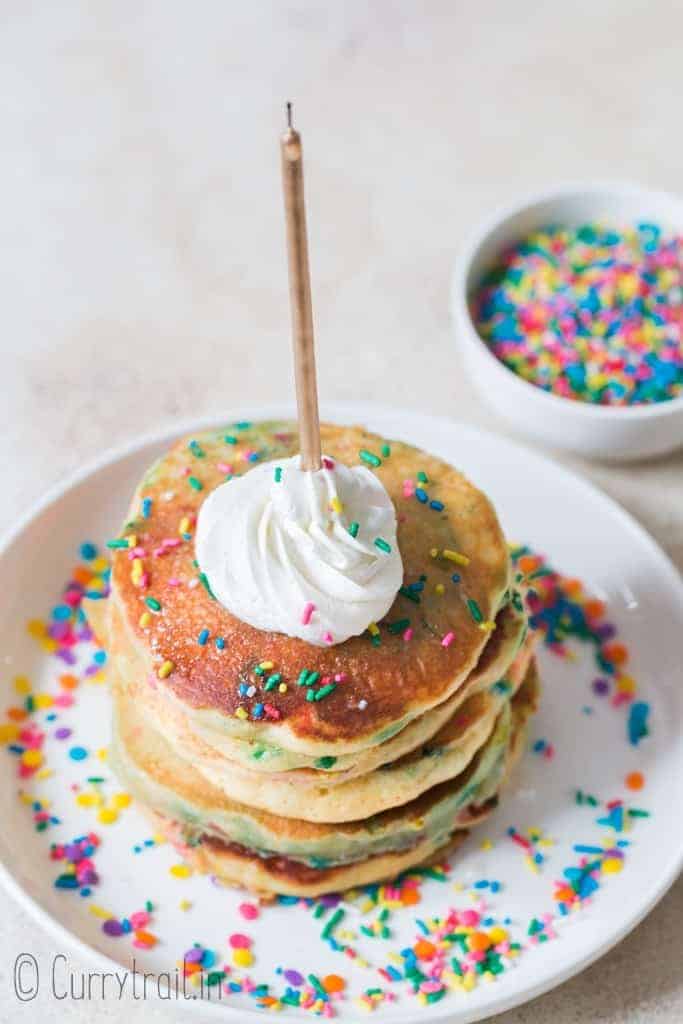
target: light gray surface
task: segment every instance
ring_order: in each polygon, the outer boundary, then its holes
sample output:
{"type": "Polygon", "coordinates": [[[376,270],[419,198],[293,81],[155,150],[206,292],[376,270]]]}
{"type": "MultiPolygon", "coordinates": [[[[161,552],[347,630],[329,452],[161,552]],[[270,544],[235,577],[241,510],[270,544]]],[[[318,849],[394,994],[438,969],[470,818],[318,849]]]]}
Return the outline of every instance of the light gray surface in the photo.
{"type": "MultiPolygon", "coordinates": [[[[448,274],[460,238],[488,209],[521,191],[570,178],[621,177],[675,190],[683,179],[679,101],[682,85],[683,8],[675,3],[575,2],[565,7],[548,3],[290,3],[66,2],[47,4],[3,3],[0,55],[2,353],[0,439],[3,491],[1,529],[49,486],[104,449],[185,415],[226,412],[235,402],[274,400],[290,392],[288,317],[277,143],[283,99],[292,98],[305,139],[321,400],[373,398],[500,428],[474,399],[454,350],[447,312],[448,274]]],[[[505,1024],[679,1022],[683,1015],[680,929],[683,887],[680,882],[636,932],[590,971],[527,1007],[505,1015],[505,1024]]],[[[5,903],[0,921],[0,1020],[89,1021],[180,1020],[180,1011],[133,1004],[36,1002],[22,1008],[10,993],[10,966],[18,952],[31,950],[46,966],[54,944],[12,903],[5,903]]],[[[579,467],[630,509],[683,567],[683,455],[635,467],[579,467]]]]}

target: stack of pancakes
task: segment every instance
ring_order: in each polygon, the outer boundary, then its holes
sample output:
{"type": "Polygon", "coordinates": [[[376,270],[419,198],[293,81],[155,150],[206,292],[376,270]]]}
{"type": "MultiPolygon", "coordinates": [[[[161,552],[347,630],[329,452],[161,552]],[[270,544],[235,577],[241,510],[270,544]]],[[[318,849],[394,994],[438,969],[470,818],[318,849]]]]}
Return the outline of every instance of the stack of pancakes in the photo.
{"type": "Polygon", "coordinates": [[[196,868],[258,892],[311,896],[386,879],[415,866],[440,859],[497,805],[498,795],[524,745],[525,723],[538,701],[538,678],[522,595],[512,573],[507,545],[489,500],[450,465],[409,445],[385,441],[358,428],[321,427],[323,452],[348,465],[369,460],[395,504],[405,580],[388,615],[362,635],[324,648],[282,634],[262,632],[233,617],[215,598],[195,557],[193,540],[199,506],[212,489],[258,462],[289,457],[299,451],[295,424],[288,422],[232,425],[181,440],[150,469],[135,493],[128,522],[114,543],[110,598],[90,603],[89,614],[95,632],[109,651],[113,689],[113,765],[121,780],[196,868]]]}

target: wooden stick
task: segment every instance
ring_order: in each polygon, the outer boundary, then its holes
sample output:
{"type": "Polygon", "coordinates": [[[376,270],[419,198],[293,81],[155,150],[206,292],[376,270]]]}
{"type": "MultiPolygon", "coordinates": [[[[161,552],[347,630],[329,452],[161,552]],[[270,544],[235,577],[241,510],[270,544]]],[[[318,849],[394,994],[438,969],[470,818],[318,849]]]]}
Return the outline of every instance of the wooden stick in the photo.
{"type": "Polygon", "coordinates": [[[292,126],[292,104],[287,102],[287,129],[281,138],[282,175],[286,222],[293,351],[302,469],[310,471],[321,469],[321,451],[311,292],[304,194],[302,148],[300,135],[292,126]]]}

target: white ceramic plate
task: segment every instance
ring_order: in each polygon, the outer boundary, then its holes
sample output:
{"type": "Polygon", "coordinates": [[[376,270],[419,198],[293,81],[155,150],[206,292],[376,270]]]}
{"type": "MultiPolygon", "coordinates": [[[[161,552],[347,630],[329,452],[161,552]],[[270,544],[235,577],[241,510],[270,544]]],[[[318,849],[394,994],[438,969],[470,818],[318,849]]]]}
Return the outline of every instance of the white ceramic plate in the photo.
{"type": "MultiPolygon", "coordinates": [[[[364,988],[393,989],[399,997],[376,1008],[373,1019],[385,1021],[450,1020],[465,1024],[526,1001],[575,974],[619,940],[647,913],[675,879],[683,858],[683,765],[680,639],[683,634],[683,587],[675,569],[644,531],[614,503],[577,477],[519,446],[470,428],[420,414],[352,405],[325,411],[340,422],[362,422],[384,434],[410,441],[452,461],[493,497],[508,536],[544,553],[555,567],[584,581],[592,592],[608,601],[609,615],[631,652],[630,670],[638,685],[638,699],[650,703],[650,733],[636,748],[627,741],[627,709],[616,709],[590,690],[596,673],[591,650],[576,645],[577,661],[569,662],[542,651],[543,703],[529,736],[552,743],[556,754],[551,760],[529,751],[499,810],[468,842],[455,861],[449,882],[426,881],[420,905],[392,913],[390,940],[360,937],[352,943],[373,966],[362,969],[320,941],[321,922],[304,906],[263,907],[258,921],[244,922],[236,909],[246,898],[199,876],[177,880],[167,869],[180,860],[169,845],[132,852],[151,832],[134,806],[125,810],[113,826],[99,825],[93,809],[78,807],[71,787],[93,774],[111,776],[94,752],[108,740],[107,687],[81,682],[73,708],[38,712],[33,719],[47,731],[47,763],[55,773],[44,781],[17,782],[17,755],[0,754],[1,876],[13,895],[53,934],[55,953],[75,947],[103,970],[137,967],[137,971],[173,972],[184,951],[197,941],[229,962],[228,935],[236,930],[252,936],[256,960],[248,975],[282,993],[286,986],[276,967],[342,975],[350,982],[345,998],[333,1004],[341,1019],[354,1020],[363,1015],[353,1000],[364,988]],[[453,906],[472,906],[471,887],[480,878],[501,882],[499,892],[484,891],[493,919],[511,918],[510,931],[528,947],[494,983],[480,983],[472,993],[449,993],[441,1002],[419,1007],[403,981],[389,986],[375,969],[388,963],[388,954],[416,941],[415,918],[428,919],[453,906]],[[576,788],[606,801],[618,798],[651,812],[627,833],[612,838],[629,840],[623,872],[604,877],[590,903],[555,923],[558,937],[539,946],[527,941],[528,921],[554,911],[553,884],[566,867],[580,862],[574,844],[603,844],[609,830],[595,823],[599,812],[575,802],[576,788]],[[103,838],[94,861],[101,880],[89,898],[53,887],[60,866],[49,860],[49,842],[64,842],[92,829],[103,838]],[[134,950],[130,935],[109,938],[88,906],[93,902],[121,918],[141,908],[148,898],[156,906],[149,929],[161,940],[152,950],[134,950]],[[511,825],[521,831],[536,826],[556,841],[537,875],[527,867],[522,850],[505,834],[511,825]],[[19,785],[39,799],[49,799],[60,824],[36,833],[30,808],[16,797],[19,785]],[[625,789],[624,777],[637,769],[645,775],[646,785],[637,795],[625,789]],[[66,752],[75,743],[90,751],[88,759],[75,763],[66,752]],[[67,742],[52,738],[59,725],[73,728],[67,742]],[[190,911],[178,908],[182,899],[193,901],[190,911]]],[[[56,678],[66,667],[43,653],[24,627],[30,617],[47,618],[85,539],[101,543],[117,531],[137,479],[173,436],[169,431],[105,457],[54,492],[28,515],[0,553],[0,629],[5,706],[16,674],[28,674],[36,691],[56,692],[56,678]]],[[[249,995],[241,994],[183,1003],[194,1010],[242,1020],[263,1014],[249,995]]],[[[231,409],[225,420],[282,415],[283,408],[231,409]]],[[[306,1020],[310,1012],[282,1009],[279,1021],[306,1020]]],[[[357,930],[363,919],[350,909],[343,926],[357,930]]],[[[210,424],[180,424],[174,434],[210,424]]],[[[113,779],[102,787],[107,797],[117,790],[113,779]]]]}

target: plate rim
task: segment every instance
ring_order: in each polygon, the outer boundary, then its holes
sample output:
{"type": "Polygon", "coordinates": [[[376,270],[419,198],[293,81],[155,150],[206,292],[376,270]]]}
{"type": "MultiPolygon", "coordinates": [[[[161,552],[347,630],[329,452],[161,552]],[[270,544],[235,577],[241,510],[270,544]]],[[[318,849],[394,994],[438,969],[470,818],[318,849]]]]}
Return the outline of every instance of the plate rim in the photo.
{"type": "MultiPolygon", "coordinates": [[[[616,500],[572,468],[553,462],[552,455],[477,426],[439,414],[364,400],[360,401],[333,401],[325,404],[325,410],[333,420],[355,419],[364,423],[392,417],[444,425],[452,430],[493,440],[504,450],[512,450],[540,466],[548,466],[581,490],[604,503],[612,513],[647,546],[648,553],[658,561],[677,597],[683,615],[683,577],[672,560],[646,528],[616,500]]],[[[0,536],[0,560],[30,524],[71,490],[107,467],[131,457],[145,447],[167,443],[184,434],[213,427],[226,419],[296,417],[292,401],[236,404],[225,412],[186,417],[176,421],[165,419],[160,426],[133,439],[108,448],[50,487],[0,536]]],[[[621,926],[584,956],[576,958],[565,968],[553,970],[549,976],[509,994],[485,1009],[473,1007],[471,1014],[461,1005],[458,1024],[474,1024],[493,1013],[501,1013],[522,1005],[556,988],[580,973],[616,946],[644,919],[666,894],[683,870],[683,846],[682,842],[644,904],[623,920],[621,926]]],[[[0,884],[41,928],[78,953],[84,960],[106,970],[121,971],[121,963],[100,952],[67,928],[17,881],[4,860],[0,857],[0,884]]],[[[225,1019],[258,1019],[263,1011],[227,1005],[219,1001],[192,1000],[193,1012],[205,1014],[221,1012],[225,1019]]],[[[434,1024],[443,1024],[459,1012],[444,1006],[431,1015],[422,1008],[421,1019],[434,1024]]],[[[277,1018],[285,1024],[300,1024],[303,1017],[280,1011],[277,1018]]],[[[407,1024],[415,1015],[410,1011],[391,1018],[398,1024],[407,1024]]],[[[155,989],[151,1002],[167,1002],[155,989]]]]}

